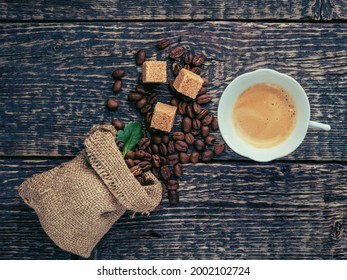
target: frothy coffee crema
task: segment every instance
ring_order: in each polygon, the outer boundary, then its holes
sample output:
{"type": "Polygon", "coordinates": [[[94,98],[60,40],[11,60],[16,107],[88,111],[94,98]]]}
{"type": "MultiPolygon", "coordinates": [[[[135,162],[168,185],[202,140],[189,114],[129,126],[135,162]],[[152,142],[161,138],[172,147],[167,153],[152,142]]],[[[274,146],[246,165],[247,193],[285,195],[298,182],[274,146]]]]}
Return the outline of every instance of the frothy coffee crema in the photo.
{"type": "Polygon", "coordinates": [[[296,112],[294,102],[286,90],[276,85],[267,83],[261,83],[247,88],[238,98],[235,104],[232,112],[234,124],[237,132],[242,139],[249,144],[258,148],[269,148],[278,145],[287,139],[294,128],[296,121],[296,112]]]}

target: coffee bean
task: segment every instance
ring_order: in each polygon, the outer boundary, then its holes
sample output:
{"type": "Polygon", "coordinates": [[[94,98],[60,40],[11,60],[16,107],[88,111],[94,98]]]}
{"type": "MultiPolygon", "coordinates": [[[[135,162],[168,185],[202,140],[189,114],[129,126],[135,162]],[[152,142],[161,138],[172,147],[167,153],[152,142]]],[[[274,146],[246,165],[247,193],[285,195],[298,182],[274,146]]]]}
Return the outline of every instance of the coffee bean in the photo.
{"type": "Polygon", "coordinates": [[[118,106],[118,101],[114,98],[109,98],[106,103],[106,106],[108,110],[113,111],[117,110],[119,105],[118,106]]]}
{"type": "Polygon", "coordinates": [[[208,145],[213,145],[216,140],[216,138],[212,136],[207,136],[205,139],[205,143],[208,145]]]}
{"type": "Polygon", "coordinates": [[[152,155],[153,154],[150,146],[148,146],[145,150],[146,152],[152,155]]]}
{"type": "Polygon", "coordinates": [[[174,48],[170,51],[169,55],[171,59],[176,59],[182,56],[185,50],[185,48],[181,46],[179,46],[174,48]]]}
{"type": "Polygon", "coordinates": [[[157,99],[158,99],[158,95],[156,93],[152,93],[147,99],[147,102],[152,105],[152,104],[156,103],[157,99]]]}
{"type": "Polygon", "coordinates": [[[205,57],[201,54],[197,54],[193,57],[192,64],[196,66],[200,66],[204,63],[205,59],[205,57]]]}
{"type": "Polygon", "coordinates": [[[190,71],[198,75],[202,74],[201,73],[201,69],[198,67],[194,67],[190,69],[190,71]]]}
{"type": "Polygon", "coordinates": [[[177,191],[175,190],[169,190],[168,193],[168,197],[170,205],[177,205],[179,202],[179,195],[177,191]]]}
{"type": "Polygon", "coordinates": [[[163,50],[167,48],[170,44],[170,41],[167,39],[161,39],[161,40],[157,42],[157,47],[159,50],[163,50]]]}
{"type": "Polygon", "coordinates": [[[162,138],[162,142],[166,144],[168,144],[170,139],[169,140],[169,136],[168,135],[164,135],[162,138]]]}
{"type": "Polygon", "coordinates": [[[173,173],[174,173],[176,177],[180,177],[184,174],[183,173],[181,166],[179,164],[175,164],[177,165],[174,165],[173,169],[173,173]]]}
{"type": "Polygon", "coordinates": [[[189,162],[190,158],[188,154],[184,152],[180,152],[179,155],[179,157],[180,163],[184,164],[189,162]]]}
{"type": "Polygon", "coordinates": [[[199,139],[198,139],[194,142],[194,146],[197,151],[201,151],[205,149],[205,145],[204,141],[203,141],[199,139]]]}
{"type": "Polygon", "coordinates": [[[194,136],[198,136],[200,134],[200,130],[199,129],[195,129],[193,128],[190,133],[194,136]]]}
{"type": "Polygon", "coordinates": [[[170,105],[177,107],[179,103],[180,102],[176,99],[178,98],[172,98],[170,101],[170,105]]]}
{"type": "Polygon", "coordinates": [[[193,163],[197,163],[199,160],[199,152],[195,151],[194,150],[191,154],[190,158],[190,162],[193,163]]]}
{"type": "Polygon", "coordinates": [[[164,143],[160,143],[159,146],[159,150],[162,155],[165,156],[168,154],[167,147],[164,143]]]}
{"type": "MultiPolygon", "coordinates": [[[[145,178],[145,184],[143,185],[153,185],[154,183],[153,179],[152,179],[147,176],[145,178]]],[[[143,175],[145,175],[144,173],[143,175]]]]}
{"type": "Polygon", "coordinates": [[[189,51],[184,55],[184,62],[188,65],[192,63],[193,58],[193,54],[189,51]]]}
{"type": "Polygon", "coordinates": [[[198,96],[196,100],[197,103],[201,105],[206,104],[211,101],[211,96],[207,94],[203,94],[203,95],[198,96]]]}
{"type": "Polygon", "coordinates": [[[161,165],[166,165],[167,164],[167,160],[165,156],[159,155],[161,161],[161,165]]]}
{"type": "Polygon", "coordinates": [[[193,144],[195,140],[195,138],[191,133],[187,133],[186,135],[185,133],[185,140],[187,143],[188,144],[193,144]]]}
{"type": "Polygon", "coordinates": [[[184,140],[185,136],[186,135],[182,132],[174,132],[173,135],[173,140],[177,141],[178,140],[184,140]]]}
{"type": "Polygon", "coordinates": [[[135,152],[134,157],[136,159],[143,159],[145,154],[145,151],[141,150],[139,150],[135,152]]]}
{"type": "Polygon", "coordinates": [[[175,80],[170,80],[168,83],[169,90],[172,95],[173,93],[173,95],[177,93],[177,92],[173,85],[174,81],[175,80]]]}
{"type": "Polygon", "coordinates": [[[220,142],[216,144],[214,150],[215,155],[219,155],[223,152],[225,148],[225,144],[222,142],[220,142]]]}
{"type": "Polygon", "coordinates": [[[178,155],[174,154],[170,154],[172,155],[168,155],[167,158],[167,163],[171,165],[174,165],[178,163],[179,162],[179,158],[178,155]]]}
{"type": "Polygon", "coordinates": [[[144,50],[142,49],[140,50],[136,53],[136,64],[138,65],[142,65],[145,61],[146,59],[146,55],[144,50]]]}
{"type": "Polygon", "coordinates": [[[185,64],[183,67],[184,69],[189,70],[190,70],[190,65],[189,64],[185,64]]]}
{"type": "Polygon", "coordinates": [[[175,149],[180,152],[186,152],[188,150],[188,146],[187,143],[184,142],[180,140],[176,141],[174,145],[175,145],[175,149]]]}
{"type": "Polygon", "coordinates": [[[209,111],[207,110],[209,109],[204,108],[204,110],[203,108],[199,114],[197,114],[196,118],[200,120],[201,120],[206,117],[209,111]]]}
{"type": "Polygon", "coordinates": [[[177,190],[179,187],[178,181],[176,180],[169,180],[166,182],[166,186],[167,190],[177,190]]]}
{"type": "Polygon", "coordinates": [[[125,75],[125,71],[121,69],[117,69],[112,72],[112,77],[115,79],[120,79],[124,77],[125,75]]]}
{"type": "Polygon", "coordinates": [[[128,152],[127,150],[127,154],[126,152],[125,158],[132,159],[134,159],[134,156],[135,152],[131,150],[129,150],[128,152]]]}
{"type": "Polygon", "coordinates": [[[192,120],[188,117],[184,117],[182,121],[182,130],[186,133],[190,132],[192,127],[192,120]]]}
{"type": "Polygon", "coordinates": [[[182,116],[186,114],[186,109],[188,105],[189,104],[185,101],[181,101],[180,103],[179,101],[178,108],[178,109],[180,113],[182,116]]]}
{"type": "Polygon", "coordinates": [[[134,164],[137,165],[142,161],[139,159],[134,159],[134,164]]]}
{"type": "Polygon", "coordinates": [[[140,93],[144,95],[148,95],[150,93],[147,88],[144,88],[146,87],[142,85],[138,85],[136,86],[136,90],[139,94],[140,93]]]}
{"type": "Polygon", "coordinates": [[[125,159],[125,161],[128,167],[130,168],[134,166],[134,161],[132,159],[128,158],[129,159],[125,159]]]}
{"type": "Polygon", "coordinates": [[[161,166],[160,169],[160,173],[163,179],[165,180],[169,180],[171,176],[171,172],[169,166],[167,165],[163,165],[165,166],[161,166]]]}
{"type": "Polygon", "coordinates": [[[172,64],[172,69],[174,77],[175,76],[177,76],[180,71],[182,68],[182,67],[179,63],[175,62],[172,64]]]}
{"type": "MultiPolygon", "coordinates": [[[[165,195],[167,190],[166,183],[164,182],[162,182],[161,186],[162,184],[162,196],[164,196],[165,195]]],[[[153,173],[153,170],[152,171],[153,173]]]]}
{"type": "Polygon", "coordinates": [[[144,161],[140,162],[138,166],[141,167],[142,171],[145,172],[149,171],[152,167],[152,164],[148,161],[144,161]]]}
{"type": "Polygon", "coordinates": [[[142,138],[141,138],[138,143],[137,146],[139,150],[145,150],[150,144],[150,139],[146,137],[142,138]]]}
{"type": "Polygon", "coordinates": [[[202,152],[201,158],[203,162],[207,162],[211,160],[212,160],[212,159],[214,155],[213,151],[211,150],[206,150],[202,152]]]}
{"type": "Polygon", "coordinates": [[[155,168],[152,168],[152,172],[155,177],[159,179],[161,178],[159,171],[155,168]]]}
{"type": "Polygon", "coordinates": [[[188,104],[186,110],[186,114],[189,118],[193,119],[195,115],[193,111],[192,104],[188,104]]]}
{"type": "Polygon", "coordinates": [[[162,139],[159,135],[155,134],[153,134],[152,133],[151,138],[152,143],[159,144],[161,143],[162,139]]]}
{"type": "Polygon", "coordinates": [[[207,126],[201,126],[201,134],[203,137],[207,137],[209,134],[209,127],[207,126]]]}
{"type": "Polygon", "coordinates": [[[145,161],[150,161],[152,157],[152,155],[150,153],[146,152],[145,153],[143,159],[145,161]]]}
{"type": "Polygon", "coordinates": [[[124,129],[125,126],[124,125],[122,121],[118,119],[113,119],[115,120],[112,120],[111,124],[114,126],[117,131],[120,130],[124,129]]]}
{"type": "Polygon", "coordinates": [[[150,111],[152,107],[152,105],[147,103],[147,104],[144,105],[140,110],[140,112],[144,114],[150,111]]]}
{"type": "Polygon", "coordinates": [[[152,124],[151,123],[152,118],[153,114],[152,112],[147,112],[145,116],[145,123],[148,125],[152,124]]]}
{"type": "Polygon", "coordinates": [[[211,128],[214,130],[218,130],[219,126],[218,122],[218,118],[215,116],[214,116],[211,123],[211,128]]]}
{"type": "Polygon", "coordinates": [[[157,155],[153,155],[152,158],[151,163],[152,161],[152,165],[156,168],[159,168],[161,164],[161,161],[159,156],[157,155]]]}
{"type": "Polygon", "coordinates": [[[201,121],[198,119],[194,119],[192,123],[192,127],[195,129],[199,130],[201,127],[201,121]]]}
{"type": "Polygon", "coordinates": [[[213,117],[211,114],[209,114],[202,120],[201,124],[202,122],[202,126],[203,125],[207,126],[211,124],[213,117]]]}
{"type": "Polygon", "coordinates": [[[141,167],[140,167],[137,165],[134,166],[130,168],[130,172],[136,177],[141,175],[143,171],[142,171],[141,167]]]}
{"type": "Polygon", "coordinates": [[[203,79],[203,83],[202,86],[206,87],[208,85],[209,81],[208,77],[204,77],[203,79]]]}
{"type": "Polygon", "coordinates": [[[207,88],[203,86],[199,89],[198,94],[198,95],[202,95],[207,93],[207,88]]]}
{"type": "Polygon", "coordinates": [[[128,101],[134,102],[138,101],[143,97],[142,94],[135,92],[137,93],[132,93],[128,94],[128,101]]]}
{"type": "Polygon", "coordinates": [[[139,183],[143,186],[145,183],[145,179],[141,176],[137,176],[136,178],[139,183]]]}
{"type": "Polygon", "coordinates": [[[199,114],[201,111],[201,106],[195,102],[194,102],[192,106],[193,110],[193,111],[195,114],[199,114]]]}
{"type": "Polygon", "coordinates": [[[143,108],[147,103],[147,102],[146,98],[144,98],[140,99],[140,100],[136,102],[136,108],[139,110],[143,108]]]}
{"type": "Polygon", "coordinates": [[[174,145],[174,141],[170,140],[168,144],[168,153],[170,154],[174,153],[175,149],[174,145]]]}
{"type": "Polygon", "coordinates": [[[158,145],[153,143],[152,145],[151,143],[151,150],[153,154],[155,154],[159,153],[159,149],[158,145]]]}
{"type": "Polygon", "coordinates": [[[112,91],[116,93],[120,92],[121,88],[122,88],[122,84],[121,80],[117,80],[113,83],[112,90],[112,91]]]}

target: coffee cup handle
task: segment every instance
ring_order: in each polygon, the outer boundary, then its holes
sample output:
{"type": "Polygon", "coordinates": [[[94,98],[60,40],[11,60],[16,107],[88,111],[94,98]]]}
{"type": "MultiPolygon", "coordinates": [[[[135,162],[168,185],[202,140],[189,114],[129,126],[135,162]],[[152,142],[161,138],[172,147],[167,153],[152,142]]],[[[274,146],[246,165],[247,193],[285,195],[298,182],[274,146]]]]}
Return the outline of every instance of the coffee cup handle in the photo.
{"type": "Polygon", "coordinates": [[[309,128],[318,129],[326,131],[330,131],[331,130],[331,126],[326,124],[324,124],[317,122],[313,121],[309,121],[309,128]]]}

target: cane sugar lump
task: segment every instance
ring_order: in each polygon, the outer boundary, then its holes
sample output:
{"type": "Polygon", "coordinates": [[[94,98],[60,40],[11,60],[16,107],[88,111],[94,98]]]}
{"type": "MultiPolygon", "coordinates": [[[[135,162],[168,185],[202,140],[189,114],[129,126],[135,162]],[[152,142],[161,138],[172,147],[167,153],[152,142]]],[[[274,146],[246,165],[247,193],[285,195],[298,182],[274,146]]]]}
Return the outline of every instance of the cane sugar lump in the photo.
{"type": "Polygon", "coordinates": [[[203,79],[198,75],[186,69],[182,68],[180,71],[173,84],[174,88],[180,93],[193,99],[195,99],[203,83],[203,79]]]}
{"type": "Polygon", "coordinates": [[[166,61],[145,61],[142,66],[142,75],[143,83],[165,83],[167,80],[167,65],[166,61]]]}
{"type": "Polygon", "coordinates": [[[165,132],[170,132],[173,126],[177,107],[166,104],[159,102],[157,102],[156,106],[155,106],[151,122],[151,128],[159,130],[165,132]]]}

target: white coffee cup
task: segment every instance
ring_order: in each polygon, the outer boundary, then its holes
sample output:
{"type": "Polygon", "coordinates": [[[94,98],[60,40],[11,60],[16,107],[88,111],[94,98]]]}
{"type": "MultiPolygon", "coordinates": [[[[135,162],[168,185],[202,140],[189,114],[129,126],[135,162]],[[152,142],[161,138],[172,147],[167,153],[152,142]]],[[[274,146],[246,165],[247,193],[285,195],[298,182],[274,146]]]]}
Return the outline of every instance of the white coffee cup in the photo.
{"type": "Polygon", "coordinates": [[[229,147],[235,152],[243,156],[259,162],[266,162],[283,157],[293,152],[303,141],[309,127],[329,131],[331,126],[315,122],[310,120],[310,105],[306,94],[304,90],[296,80],[289,76],[270,69],[260,69],[255,71],[244,74],[234,79],[227,87],[224,91],[220,99],[218,109],[218,116],[219,126],[222,136],[229,147]],[[268,148],[258,148],[247,143],[239,136],[233,124],[233,119],[232,112],[236,101],[242,92],[254,85],[260,83],[269,83],[277,85],[285,89],[291,95],[296,107],[296,124],[293,130],[287,139],[278,145],[268,148]]]}

